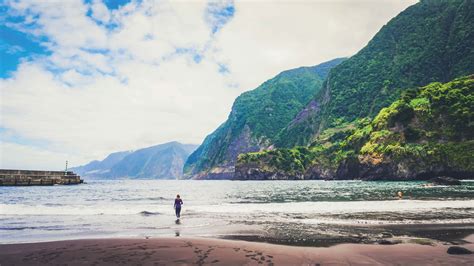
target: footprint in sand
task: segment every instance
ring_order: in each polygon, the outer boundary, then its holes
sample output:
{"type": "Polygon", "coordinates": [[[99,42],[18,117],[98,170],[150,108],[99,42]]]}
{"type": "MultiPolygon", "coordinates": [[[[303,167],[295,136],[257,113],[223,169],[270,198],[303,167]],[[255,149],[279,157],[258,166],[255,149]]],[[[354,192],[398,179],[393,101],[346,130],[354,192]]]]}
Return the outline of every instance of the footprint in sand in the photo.
{"type": "Polygon", "coordinates": [[[198,265],[202,265],[206,263],[205,261],[209,256],[209,254],[215,249],[211,246],[207,246],[210,248],[205,251],[200,249],[196,247],[195,247],[193,252],[197,255],[198,255],[198,260],[194,263],[198,265]]]}
{"type": "MultiPolygon", "coordinates": [[[[263,264],[265,263],[272,266],[274,265],[273,260],[272,261],[273,257],[272,255],[265,255],[263,252],[259,251],[255,251],[244,249],[242,250],[248,253],[244,256],[251,259],[255,261],[259,264],[263,264]]],[[[235,251],[236,251],[235,247],[234,250],[235,251]]]]}

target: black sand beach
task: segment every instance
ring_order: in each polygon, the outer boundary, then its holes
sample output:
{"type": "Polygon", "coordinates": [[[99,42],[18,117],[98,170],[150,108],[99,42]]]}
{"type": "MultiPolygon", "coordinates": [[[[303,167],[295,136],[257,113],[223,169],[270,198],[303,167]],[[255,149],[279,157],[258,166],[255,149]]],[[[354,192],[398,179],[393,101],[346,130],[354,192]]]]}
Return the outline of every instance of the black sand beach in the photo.
{"type": "MultiPolygon", "coordinates": [[[[474,261],[474,255],[451,255],[446,252],[451,245],[443,245],[439,244],[431,245],[409,244],[387,245],[343,244],[327,248],[299,247],[261,243],[202,238],[155,238],[151,239],[102,239],[74,240],[38,243],[0,245],[0,265],[158,265],[472,265],[474,261]]],[[[473,250],[474,243],[467,243],[461,246],[473,250]]],[[[470,242],[474,239],[472,235],[464,240],[470,242]]]]}

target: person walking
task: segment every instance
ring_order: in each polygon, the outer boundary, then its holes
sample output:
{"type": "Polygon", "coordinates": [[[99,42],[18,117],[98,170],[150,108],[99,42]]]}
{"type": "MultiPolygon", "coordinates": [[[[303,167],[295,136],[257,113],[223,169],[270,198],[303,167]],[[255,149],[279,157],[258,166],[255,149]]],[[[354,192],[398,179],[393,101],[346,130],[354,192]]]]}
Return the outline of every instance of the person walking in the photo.
{"type": "Polygon", "coordinates": [[[176,197],[174,204],[175,211],[177,219],[181,218],[180,217],[181,207],[182,204],[183,206],[183,202],[182,199],[181,200],[179,193],[176,197]]]}

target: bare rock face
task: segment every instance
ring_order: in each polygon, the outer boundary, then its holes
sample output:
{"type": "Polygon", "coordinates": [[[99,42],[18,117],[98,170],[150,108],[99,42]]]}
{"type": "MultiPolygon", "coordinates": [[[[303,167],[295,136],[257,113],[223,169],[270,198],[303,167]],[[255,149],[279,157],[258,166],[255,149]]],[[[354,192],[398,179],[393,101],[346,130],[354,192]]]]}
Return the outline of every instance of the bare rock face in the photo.
{"type": "Polygon", "coordinates": [[[308,169],[305,174],[305,179],[317,180],[324,179],[324,180],[329,179],[335,179],[335,172],[331,169],[326,168],[319,165],[314,165],[308,169]]]}
{"type": "Polygon", "coordinates": [[[421,158],[407,157],[398,160],[388,157],[384,158],[378,162],[374,162],[374,158],[369,158],[360,156],[357,178],[365,180],[429,180],[434,183],[438,182],[439,184],[446,185],[453,185],[458,184],[458,179],[464,179],[472,177],[472,173],[466,171],[454,169],[447,163],[432,164],[421,158]],[[435,178],[431,180],[430,179],[437,176],[440,176],[439,180],[435,178]]]}
{"type": "Polygon", "coordinates": [[[264,169],[258,166],[259,165],[245,164],[243,165],[237,164],[235,168],[235,173],[233,177],[234,180],[302,180],[306,177],[302,174],[289,174],[283,171],[275,171],[264,169]]]}
{"type": "Polygon", "coordinates": [[[312,99],[305,108],[299,112],[293,120],[289,123],[288,127],[290,128],[295,126],[295,125],[300,123],[306,119],[310,116],[315,114],[319,112],[320,110],[320,104],[315,100],[317,99],[312,99]]]}

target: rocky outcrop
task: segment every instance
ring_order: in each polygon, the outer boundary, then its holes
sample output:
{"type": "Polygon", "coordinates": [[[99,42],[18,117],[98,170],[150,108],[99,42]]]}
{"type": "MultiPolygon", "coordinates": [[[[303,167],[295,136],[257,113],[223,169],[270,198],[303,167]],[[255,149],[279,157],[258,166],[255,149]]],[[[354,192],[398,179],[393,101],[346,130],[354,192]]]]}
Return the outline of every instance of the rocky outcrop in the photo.
{"type": "Polygon", "coordinates": [[[411,157],[407,156],[403,158],[395,158],[385,157],[375,164],[373,161],[367,160],[367,156],[360,156],[360,160],[356,171],[358,171],[357,178],[365,180],[428,180],[438,182],[441,184],[446,183],[457,183],[459,179],[468,179],[473,177],[474,173],[468,169],[459,167],[453,167],[452,159],[446,156],[444,160],[434,162],[429,158],[425,158],[421,156],[417,157],[411,157]],[[433,178],[437,176],[441,177],[433,178]]]}
{"type": "Polygon", "coordinates": [[[302,180],[306,177],[302,174],[290,174],[283,171],[267,170],[259,167],[258,164],[250,165],[241,165],[237,164],[235,170],[235,174],[232,179],[239,180],[302,180]]]}
{"type": "Polygon", "coordinates": [[[308,170],[302,173],[291,173],[276,169],[270,169],[266,166],[261,164],[237,164],[235,168],[235,174],[234,179],[243,180],[352,180],[357,179],[369,181],[400,181],[423,180],[428,180],[436,185],[460,185],[460,179],[469,179],[474,177],[474,173],[470,172],[447,170],[441,166],[438,166],[438,171],[433,171],[410,169],[401,164],[393,163],[384,163],[376,165],[369,165],[353,160],[343,162],[335,169],[317,164],[312,165],[308,170]],[[432,179],[428,179],[437,175],[448,175],[453,177],[437,177],[432,179]]]}
{"type": "MultiPolygon", "coordinates": [[[[269,143],[264,139],[257,139],[253,137],[249,126],[244,126],[243,129],[238,136],[231,139],[230,143],[228,143],[224,153],[220,155],[222,159],[219,164],[211,164],[210,161],[208,166],[204,167],[193,166],[194,171],[188,170],[187,178],[202,180],[207,179],[212,180],[229,179],[233,179],[237,157],[241,153],[255,152],[260,151],[269,147],[269,143]],[[197,170],[201,168],[201,172],[197,170]]],[[[208,146],[210,150],[218,147],[208,146]]],[[[215,152],[206,151],[210,154],[215,152]]]]}

